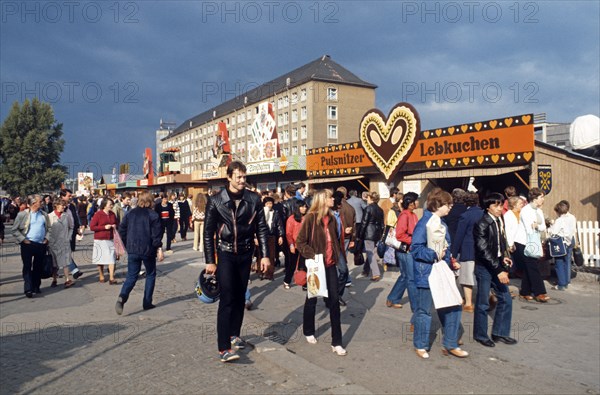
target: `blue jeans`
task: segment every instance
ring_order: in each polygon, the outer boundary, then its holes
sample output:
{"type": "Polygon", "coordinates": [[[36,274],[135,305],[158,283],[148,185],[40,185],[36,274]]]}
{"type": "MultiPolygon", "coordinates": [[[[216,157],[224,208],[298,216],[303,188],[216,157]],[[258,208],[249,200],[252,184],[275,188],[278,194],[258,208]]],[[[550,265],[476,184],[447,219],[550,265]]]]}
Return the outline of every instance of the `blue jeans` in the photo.
{"type": "Polygon", "coordinates": [[[415,302],[416,287],[414,279],[414,265],[412,255],[409,253],[404,253],[396,250],[395,256],[400,268],[400,274],[388,296],[387,299],[393,303],[399,303],[403,297],[405,290],[407,290],[412,312],[414,313],[415,309],[416,301],[415,302]]]}
{"type": "Polygon", "coordinates": [[[557,286],[563,287],[567,286],[570,282],[571,270],[571,263],[572,247],[566,247],[566,255],[561,257],[555,257],[555,268],[558,282],[557,286]]]}
{"type": "Polygon", "coordinates": [[[477,289],[474,316],[474,329],[473,336],[475,340],[485,340],[489,339],[488,332],[488,315],[490,288],[494,289],[498,302],[495,310],[492,328],[492,335],[501,336],[510,336],[512,313],[512,299],[507,285],[500,283],[497,275],[493,274],[484,266],[477,264],[475,266],[475,275],[477,283],[477,289]]]}
{"type": "Polygon", "coordinates": [[[571,240],[571,244],[567,247],[567,285],[570,284],[571,280],[571,268],[572,256],[573,248],[575,245],[575,240],[574,236],[571,240]]]}
{"type": "MultiPolygon", "coordinates": [[[[416,288],[416,302],[415,311],[411,320],[414,324],[414,328],[413,343],[415,348],[430,350],[431,321],[432,322],[431,310],[433,306],[433,301],[430,288],[416,288]]],[[[443,347],[449,350],[454,349],[458,347],[459,332],[462,310],[461,305],[437,310],[437,313],[443,328],[443,347]]]]}
{"type": "Polygon", "coordinates": [[[128,265],[127,276],[119,295],[122,299],[124,304],[127,300],[137,281],[141,269],[142,261],[146,271],[146,276],[143,301],[143,308],[152,305],[153,291],[154,291],[156,275],[156,256],[146,256],[135,254],[128,254],[128,265]]]}
{"type": "Polygon", "coordinates": [[[349,271],[347,263],[346,253],[349,242],[349,240],[345,240],[344,245],[344,250],[340,253],[338,261],[336,266],[338,271],[338,292],[340,297],[343,296],[345,289],[345,285],[348,281],[350,277],[349,275],[349,271]]]}

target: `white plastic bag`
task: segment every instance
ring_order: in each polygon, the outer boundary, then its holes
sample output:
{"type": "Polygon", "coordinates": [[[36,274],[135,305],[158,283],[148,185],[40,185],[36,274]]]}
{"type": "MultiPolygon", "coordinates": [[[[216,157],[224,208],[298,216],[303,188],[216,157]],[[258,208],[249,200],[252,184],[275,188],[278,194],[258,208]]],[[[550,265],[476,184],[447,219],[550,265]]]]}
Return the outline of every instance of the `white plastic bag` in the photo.
{"type": "Polygon", "coordinates": [[[306,259],[305,263],[307,270],[307,297],[312,298],[320,296],[323,297],[328,297],[328,293],[327,286],[325,268],[323,254],[317,254],[314,259],[306,259]]]}
{"type": "Polygon", "coordinates": [[[454,274],[445,261],[441,260],[435,263],[434,262],[429,278],[429,284],[435,308],[438,309],[454,306],[461,305],[462,301],[462,298],[456,284],[455,276],[454,274]]]}

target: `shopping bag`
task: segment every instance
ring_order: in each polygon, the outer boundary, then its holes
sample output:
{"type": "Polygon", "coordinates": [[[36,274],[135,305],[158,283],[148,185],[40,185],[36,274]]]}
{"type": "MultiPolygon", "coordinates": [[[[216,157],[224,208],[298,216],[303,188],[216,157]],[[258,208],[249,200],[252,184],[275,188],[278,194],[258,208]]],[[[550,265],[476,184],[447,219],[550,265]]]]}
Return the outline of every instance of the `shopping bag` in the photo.
{"type": "Polygon", "coordinates": [[[390,265],[396,265],[395,252],[397,251],[392,247],[388,246],[385,252],[383,259],[384,263],[390,265]]]}
{"type": "Polygon", "coordinates": [[[113,234],[114,235],[113,239],[115,251],[115,253],[117,257],[121,257],[125,255],[125,247],[119,234],[117,231],[114,231],[113,234]]]}
{"type": "Polygon", "coordinates": [[[551,257],[561,257],[567,255],[566,247],[562,237],[557,235],[553,235],[547,239],[549,248],[549,253],[551,257]]]}
{"type": "Polygon", "coordinates": [[[539,232],[527,233],[527,243],[524,250],[524,256],[532,258],[541,258],[543,255],[543,251],[539,232]]]}
{"type": "Polygon", "coordinates": [[[435,308],[438,309],[454,306],[461,305],[462,301],[462,298],[457,287],[454,274],[445,261],[441,260],[433,264],[431,272],[429,276],[429,284],[435,308]]]}
{"type": "Polygon", "coordinates": [[[314,259],[306,259],[305,263],[307,270],[307,297],[312,298],[320,296],[324,297],[328,297],[328,294],[323,254],[317,254],[314,259]]]}
{"type": "Polygon", "coordinates": [[[385,240],[385,245],[393,248],[397,250],[401,249],[401,245],[404,244],[396,238],[396,228],[394,227],[390,227],[386,235],[385,240]]]}

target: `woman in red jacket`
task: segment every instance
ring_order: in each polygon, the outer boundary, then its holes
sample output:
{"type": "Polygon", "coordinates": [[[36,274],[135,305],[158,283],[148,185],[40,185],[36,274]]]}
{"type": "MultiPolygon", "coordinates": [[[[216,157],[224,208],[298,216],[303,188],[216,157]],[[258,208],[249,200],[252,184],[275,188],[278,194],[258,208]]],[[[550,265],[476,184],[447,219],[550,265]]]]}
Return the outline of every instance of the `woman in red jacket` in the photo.
{"type": "Polygon", "coordinates": [[[112,210],[114,203],[112,199],[105,197],[102,201],[98,211],[94,215],[90,223],[90,230],[94,231],[94,239],[92,263],[98,265],[99,275],[99,282],[105,283],[104,272],[104,265],[108,265],[109,273],[109,282],[112,286],[118,283],[114,278],[115,264],[115,249],[113,240],[115,232],[118,226],[118,220],[115,214],[112,210]]]}
{"type": "Polygon", "coordinates": [[[290,258],[286,262],[284,282],[284,289],[290,289],[290,286],[296,266],[305,270],[304,259],[300,256],[296,247],[296,240],[308,208],[306,202],[302,201],[298,201],[293,214],[287,218],[286,225],[286,238],[290,251],[290,258]]]}

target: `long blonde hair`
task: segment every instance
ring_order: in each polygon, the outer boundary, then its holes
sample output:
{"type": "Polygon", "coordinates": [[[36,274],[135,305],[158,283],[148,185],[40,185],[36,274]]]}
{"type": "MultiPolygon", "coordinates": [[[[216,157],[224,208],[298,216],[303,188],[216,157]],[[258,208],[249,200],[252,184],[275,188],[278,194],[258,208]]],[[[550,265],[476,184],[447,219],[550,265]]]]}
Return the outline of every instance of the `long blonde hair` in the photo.
{"type": "Polygon", "coordinates": [[[332,197],[333,195],[332,191],[328,189],[323,189],[318,191],[314,194],[312,203],[310,208],[309,213],[315,213],[318,221],[319,221],[323,218],[328,215],[330,208],[328,204],[328,199],[332,197]]]}
{"type": "Polygon", "coordinates": [[[194,203],[195,208],[199,210],[200,212],[204,212],[206,208],[207,201],[206,196],[202,193],[198,193],[195,200],[195,205],[194,203]]]}

